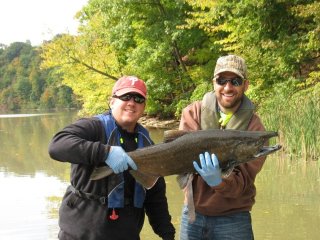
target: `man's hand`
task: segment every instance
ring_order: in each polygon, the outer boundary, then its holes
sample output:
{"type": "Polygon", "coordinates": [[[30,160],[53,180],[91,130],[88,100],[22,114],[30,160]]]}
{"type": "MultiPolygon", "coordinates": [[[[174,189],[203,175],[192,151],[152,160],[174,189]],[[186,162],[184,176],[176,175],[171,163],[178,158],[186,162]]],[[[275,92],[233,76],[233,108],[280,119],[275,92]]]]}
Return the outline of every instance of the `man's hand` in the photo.
{"type": "Polygon", "coordinates": [[[201,168],[199,166],[197,162],[195,160],[193,163],[195,169],[201,176],[206,183],[211,187],[219,185],[222,181],[221,174],[221,170],[219,166],[219,162],[215,154],[212,154],[212,158],[211,158],[209,153],[205,151],[205,154],[200,154],[199,156],[200,160],[201,168]]]}
{"type": "Polygon", "coordinates": [[[137,170],[137,167],[135,163],[134,162],[124,150],[119,146],[111,146],[109,152],[107,159],[106,158],[105,162],[113,171],[116,174],[120,173],[128,169],[129,165],[132,169],[137,170]]]}

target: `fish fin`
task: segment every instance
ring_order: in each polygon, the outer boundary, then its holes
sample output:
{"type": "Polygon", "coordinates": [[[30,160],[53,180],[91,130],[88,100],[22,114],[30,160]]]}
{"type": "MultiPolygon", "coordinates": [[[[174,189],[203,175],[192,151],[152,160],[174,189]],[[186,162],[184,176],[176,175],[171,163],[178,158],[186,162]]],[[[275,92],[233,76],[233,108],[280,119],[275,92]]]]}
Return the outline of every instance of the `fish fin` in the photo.
{"type": "Polygon", "coordinates": [[[103,167],[98,167],[94,168],[94,169],[91,174],[90,176],[90,180],[97,180],[107,177],[113,173],[112,169],[110,167],[106,166],[101,166],[103,167]]]}
{"type": "Polygon", "coordinates": [[[163,142],[166,143],[170,142],[186,134],[190,133],[190,131],[180,130],[168,130],[164,131],[164,137],[163,142]]]}
{"type": "Polygon", "coordinates": [[[180,189],[184,189],[186,187],[189,177],[191,173],[184,173],[186,174],[181,174],[177,175],[176,179],[180,188],[180,189]]]}
{"type": "Polygon", "coordinates": [[[235,167],[239,165],[239,162],[233,158],[232,158],[227,161],[226,162],[222,167],[221,165],[221,172],[223,177],[226,178],[231,174],[235,167]]]}
{"type": "MultiPolygon", "coordinates": [[[[141,171],[130,170],[130,173],[136,180],[138,182],[142,185],[147,189],[151,189],[155,184],[157,181],[159,177],[160,176],[156,176],[140,172],[141,171]]],[[[103,167],[98,167],[94,169],[90,176],[90,180],[97,180],[107,177],[113,173],[112,169],[110,167],[106,166],[101,166],[103,167]]]]}
{"type": "Polygon", "coordinates": [[[232,166],[222,172],[222,178],[226,178],[230,176],[230,175],[233,171],[234,170],[234,166],[232,166]]]}
{"type": "Polygon", "coordinates": [[[137,170],[130,170],[130,174],[135,178],[135,180],[139,183],[144,187],[149,190],[150,189],[155,185],[157,181],[160,176],[150,175],[152,174],[143,173],[137,170]]]}

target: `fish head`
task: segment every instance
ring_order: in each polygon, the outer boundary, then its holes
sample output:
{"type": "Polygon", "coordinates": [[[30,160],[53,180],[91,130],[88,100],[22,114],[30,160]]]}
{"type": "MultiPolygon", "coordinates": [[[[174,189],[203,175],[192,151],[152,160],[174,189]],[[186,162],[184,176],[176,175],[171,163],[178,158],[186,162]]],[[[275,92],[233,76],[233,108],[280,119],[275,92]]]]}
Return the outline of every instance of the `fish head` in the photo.
{"type": "Polygon", "coordinates": [[[260,150],[260,152],[255,155],[255,159],[256,158],[268,155],[272,153],[281,149],[282,147],[281,145],[277,144],[276,145],[270,146],[263,146],[260,150]]]}
{"type": "Polygon", "coordinates": [[[266,156],[280,149],[281,145],[277,144],[273,146],[267,146],[269,139],[278,135],[277,132],[253,132],[247,131],[241,133],[242,137],[233,139],[229,141],[227,146],[222,146],[216,154],[219,160],[219,164],[222,171],[222,173],[226,174],[232,170],[236,166],[256,159],[260,157],[266,156]]]}

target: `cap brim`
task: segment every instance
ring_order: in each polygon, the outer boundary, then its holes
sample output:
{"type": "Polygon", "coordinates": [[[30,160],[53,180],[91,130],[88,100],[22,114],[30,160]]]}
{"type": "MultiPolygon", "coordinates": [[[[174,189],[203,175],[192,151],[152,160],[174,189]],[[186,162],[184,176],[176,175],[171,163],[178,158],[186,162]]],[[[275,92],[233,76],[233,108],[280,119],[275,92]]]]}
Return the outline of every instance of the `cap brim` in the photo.
{"type": "Polygon", "coordinates": [[[219,74],[223,72],[230,72],[234,73],[244,79],[246,78],[236,69],[232,68],[223,68],[225,69],[220,69],[220,70],[216,72],[214,77],[215,77],[219,74]]]}
{"type": "Polygon", "coordinates": [[[126,89],[121,89],[115,92],[114,94],[117,96],[121,96],[128,93],[137,93],[141,95],[145,98],[146,98],[146,94],[144,93],[140,90],[136,88],[124,88],[126,89]]]}

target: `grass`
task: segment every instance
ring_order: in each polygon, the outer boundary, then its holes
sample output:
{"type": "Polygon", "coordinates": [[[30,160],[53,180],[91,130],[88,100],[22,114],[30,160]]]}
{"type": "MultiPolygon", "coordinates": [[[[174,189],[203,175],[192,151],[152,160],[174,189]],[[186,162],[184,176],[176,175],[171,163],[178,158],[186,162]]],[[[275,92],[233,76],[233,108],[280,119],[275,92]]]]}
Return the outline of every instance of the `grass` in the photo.
{"type": "Polygon", "coordinates": [[[279,143],[282,144],[285,152],[290,158],[300,158],[306,161],[315,160],[319,160],[320,144],[320,87],[316,87],[311,90],[302,91],[295,95],[277,95],[277,94],[258,111],[267,130],[275,130],[279,132],[279,143]]]}

